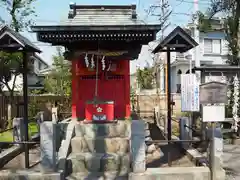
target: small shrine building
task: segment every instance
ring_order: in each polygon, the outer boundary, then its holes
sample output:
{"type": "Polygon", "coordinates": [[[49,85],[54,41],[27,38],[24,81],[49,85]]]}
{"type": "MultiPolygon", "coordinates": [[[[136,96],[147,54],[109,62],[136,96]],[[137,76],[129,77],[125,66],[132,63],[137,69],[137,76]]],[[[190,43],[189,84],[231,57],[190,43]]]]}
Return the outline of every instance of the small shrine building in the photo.
{"type": "Polygon", "coordinates": [[[72,62],[72,118],[74,119],[91,121],[96,120],[112,121],[112,120],[129,118],[131,113],[130,104],[130,61],[138,58],[142,45],[146,45],[151,41],[155,40],[157,32],[161,29],[161,25],[157,24],[147,24],[138,18],[136,11],[136,5],[82,5],[70,4],[70,8],[67,20],[58,25],[38,26],[33,26],[32,30],[37,33],[38,41],[49,43],[55,46],[65,46],[65,55],[68,60],[72,62]]]}

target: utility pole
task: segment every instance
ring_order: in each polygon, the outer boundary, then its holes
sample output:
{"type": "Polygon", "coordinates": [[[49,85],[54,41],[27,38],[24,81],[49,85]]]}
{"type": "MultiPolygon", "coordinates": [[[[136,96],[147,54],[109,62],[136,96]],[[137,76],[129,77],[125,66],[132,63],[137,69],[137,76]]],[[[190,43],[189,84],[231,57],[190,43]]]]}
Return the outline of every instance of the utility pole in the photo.
{"type": "MultiPolygon", "coordinates": [[[[196,17],[194,19],[194,38],[197,43],[199,43],[199,34],[198,25],[199,21],[197,13],[198,13],[199,9],[198,4],[198,0],[194,0],[194,9],[196,17]]],[[[200,61],[199,57],[200,53],[199,50],[199,46],[197,46],[196,45],[194,54],[195,58],[195,66],[198,67],[200,66],[200,61]]],[[[199,73],[198,75],[200,75],[199,73]]],[[[199,77],[200,79],[200,76],[199,77]]]]}
{"type": "MultiPolygon", "coordinates": [[[[168,89],[168,82],[169,78],[170,78],[172,77],[168,77],[168,72],[169,70],[167,64],[167,54],[166,52],[162,52],[164,53],[163,57],[164,65],[163,63],[164,69],[163,67],[163,72],[165,79],[165,85],[164,83],[165,89],[164,87],[165,93],[165,103],[166,115],[164,121],[165,119],[164,128],[164,133],[166,137],[167,134],[168,127],[167,124],[168,120],[167,115],[168,103],[172,103],[170,102],[168,102],[168,93],[167,95],[168,89]]],[[[161,6],[162,16],[164,19],[166,15],[166,11],[165,10],[167,2],[165,0],[161,0],[162,8],[161,6]]],[[[164,33],[165,27],[163,27],[161,31],[161,38],[163,41],[164,37],[164,33]]]]}

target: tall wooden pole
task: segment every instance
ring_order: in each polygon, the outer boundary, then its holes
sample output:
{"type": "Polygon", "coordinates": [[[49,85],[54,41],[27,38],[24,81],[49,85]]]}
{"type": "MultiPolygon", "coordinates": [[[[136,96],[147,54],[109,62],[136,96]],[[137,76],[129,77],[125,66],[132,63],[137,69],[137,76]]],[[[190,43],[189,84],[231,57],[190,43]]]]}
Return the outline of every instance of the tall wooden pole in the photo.
{"type": "MultiPolygon", "coordinates": [[[[24,141],[26,142],[28,142],[28,85],[27,81],[28,65],[28,56],[26,52],[24,50],[23,55],[23,68],[22,66],[23,72],[22,70],[23,78],[23,90],[24,108],[24,141]]],[[[29,168],[29,148],[27,143],[24,145],[25,157],[25,168],[29,168]]]]}
{"type": "MultiPolygon", "coordinates": [[[[168,73],[167,58],[169,58],[165,56],[164,68],[165,72],[165,107],[167,111],[168,106],[168,102],[169,104],[168,99],[168,73]]],[[[166,113],[166,118],[163,120],[165,121],[164,126],[164,132],[166,136],[167,133],[167,126],[168,118],[166,113]]]]}
{"type": "MultiPolygon", "coordinates": [[[[167,78],[168,76],[167,83],[167,87],[166,85],[167,89],[167,132],[168,144],[170,147],[171,143],[168,141],[171,141],[172,132],[171,121],[171,71],[170,67],[171,68],[170,50],[168,47],[167,52],[167,78]]],[[[168,152],[168,163],[170,167],[171,165],[171,152],[168,152]]]]}

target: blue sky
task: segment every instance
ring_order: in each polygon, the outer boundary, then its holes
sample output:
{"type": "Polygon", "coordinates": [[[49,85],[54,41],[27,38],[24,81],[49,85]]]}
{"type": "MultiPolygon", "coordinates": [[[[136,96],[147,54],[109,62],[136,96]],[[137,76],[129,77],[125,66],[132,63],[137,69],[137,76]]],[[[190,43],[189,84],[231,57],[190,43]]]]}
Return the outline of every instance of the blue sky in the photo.
{"type": "MultiPolygon", "coordinates": [[[[156,17],[146,16],[145,10],[147,10],[151,4],[154,4],[159,1],[153,0],[123,0],[119,1],[113,0],[77,0],[73,1],[69,0],[37,0],[34,4],[36,12],[37,17],[34,17],[35,25],[53,25],[58,24],[59,21],[67,18],[69,7],[69,2],[76,2],[76,4],[110,4],[114,5],[118,4],[119,5],[136,4],[138,8],[138,14],[140,18],[147,22],[157,22],[156,17]]],[[[168,21],[171,23],[169,27],[165,32],[168,33],[172,29],[178,25],[182,26],[186,24],[191,18],[191,13],[193,13],[194,7],[193,0],[168,0],[171,9],[173,9],[173,13],[168,21]]],[[[40,55],[47,63],[52,64],[52,57],[55,53],[55,48],[43,43],[37,42],[36,37],[37,36],[33,33],[26,32],[22,34],[29,38],[32,42],[36,43],[43,52],[40,55]]],[[[9,20],[9,15],[4,6],[0,6],[0,17],[5,20],[9,20]]],[[[208,0],[199,0],[199,10],[206,10],[209,4],[208,0]]]]}

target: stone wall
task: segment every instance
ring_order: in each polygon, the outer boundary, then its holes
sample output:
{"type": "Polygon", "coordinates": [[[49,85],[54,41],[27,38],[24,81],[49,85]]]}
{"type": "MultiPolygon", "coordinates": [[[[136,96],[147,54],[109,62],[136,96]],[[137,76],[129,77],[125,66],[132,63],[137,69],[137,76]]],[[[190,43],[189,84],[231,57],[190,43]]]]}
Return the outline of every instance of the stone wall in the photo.
{"type": "MultiPolygon", "coordinates": [[[[137,110],[144,111],[153,111],[154,107],[157,106],[158,106],[161,114],[166,114],[167,112],[167,108],[166,97],[164,94],[160,95],[152,94],[140,94],[136,96],[136,104],[135,106],[137,110]]],[[[175,103],[175,104],[173,107],[173,114],[175,114],[176,115],[181,113],[181,95],[179,94],[172,94],[172,98],[175,103]]]]}

